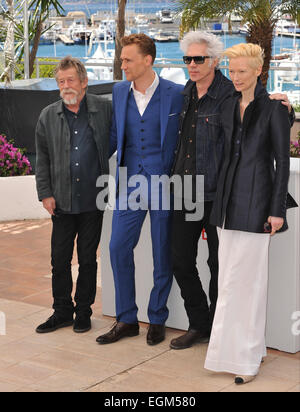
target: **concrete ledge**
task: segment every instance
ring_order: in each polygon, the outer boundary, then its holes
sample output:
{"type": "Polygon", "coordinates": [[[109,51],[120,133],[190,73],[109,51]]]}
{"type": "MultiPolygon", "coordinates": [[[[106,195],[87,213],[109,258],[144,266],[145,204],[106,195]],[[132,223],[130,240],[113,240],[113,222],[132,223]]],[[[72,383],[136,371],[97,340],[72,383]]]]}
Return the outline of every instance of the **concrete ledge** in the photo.
{"type": "Polygon", "coordinates": [[[2,221],[32,219],[43,219],[49,217],[49,215],[38,200],[36,191],[35,176],[18,176],[16,177],[0,177],[0,191],[1,195],[0,210],[0,221],[2,221]]]}

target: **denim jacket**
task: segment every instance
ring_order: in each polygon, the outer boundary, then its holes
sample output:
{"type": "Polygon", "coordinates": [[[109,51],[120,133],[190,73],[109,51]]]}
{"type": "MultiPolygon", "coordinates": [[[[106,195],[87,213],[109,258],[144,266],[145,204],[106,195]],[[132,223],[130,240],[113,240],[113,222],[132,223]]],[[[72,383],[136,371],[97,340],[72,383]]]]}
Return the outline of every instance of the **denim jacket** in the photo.
{"type": "MultiPolygon", "coordinates": [[[[234,89],[232,82],[223,75],[220,70],[216,70],[215,77],[206,95],[203,103],[199,106],[198,117],[196,128],[196,171],[197,175],[204,175],[205,179],[204,187],[205,189],[205,201],[210,201],[214,199],[217,186],[217,179],[223,155],[224,138],[224,134],[221,127],[220,118],[220,108],[224,100],[233,93],[234,89]]],[[[184,96],[184,102],[182,111],[180,116],[179,131],[179,137],[182,133],[183,122],[189,106],[193,87],[195,83],[189,80],[182,93],[184,96]]],[[[172,172],[174,171],[178,155],[180,140],[179,138],[175,159],[172,172]]]]}

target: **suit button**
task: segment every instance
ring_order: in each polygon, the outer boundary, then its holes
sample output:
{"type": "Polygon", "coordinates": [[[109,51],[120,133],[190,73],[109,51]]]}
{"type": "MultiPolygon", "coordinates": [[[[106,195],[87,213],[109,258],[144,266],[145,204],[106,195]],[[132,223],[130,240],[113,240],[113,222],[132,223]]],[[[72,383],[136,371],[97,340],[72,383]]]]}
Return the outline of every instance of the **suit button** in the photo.
{"type": "Polygon", "coordinates": [[[144,132],[144,129],[141,129],[141,132],[144,132]]]}

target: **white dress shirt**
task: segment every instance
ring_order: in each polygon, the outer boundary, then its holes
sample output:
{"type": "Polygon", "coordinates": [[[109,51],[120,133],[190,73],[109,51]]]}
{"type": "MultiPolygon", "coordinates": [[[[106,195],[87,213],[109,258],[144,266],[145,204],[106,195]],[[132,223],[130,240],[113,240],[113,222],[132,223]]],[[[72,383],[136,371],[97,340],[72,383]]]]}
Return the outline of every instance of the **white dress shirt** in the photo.
{"type": "Polygon", "coordinates": [[[134,95],[134,96],[139,112],[141,116],[143,115],[147,107],[159,84],[159,78],[156,72],[155,73],[155,78],[153,82],[147,89],[145,94],[142,93],[135,89],[133,81],[131,84],[130,91],[132,88],[134,95]]]}

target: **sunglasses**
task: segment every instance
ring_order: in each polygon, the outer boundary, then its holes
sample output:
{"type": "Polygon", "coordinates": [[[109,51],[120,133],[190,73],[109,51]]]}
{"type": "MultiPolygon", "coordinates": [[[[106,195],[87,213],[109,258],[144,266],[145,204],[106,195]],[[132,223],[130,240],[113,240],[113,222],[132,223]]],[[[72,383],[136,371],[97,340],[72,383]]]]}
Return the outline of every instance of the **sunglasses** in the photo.
{"type": "Polygon", "coordinates": [[[186,65],[191,64],[192,60],[196,63],[194,64],[203,64],[207,58],[211,58],[211,56],[183,56],[183,60],[186,65]]]}

